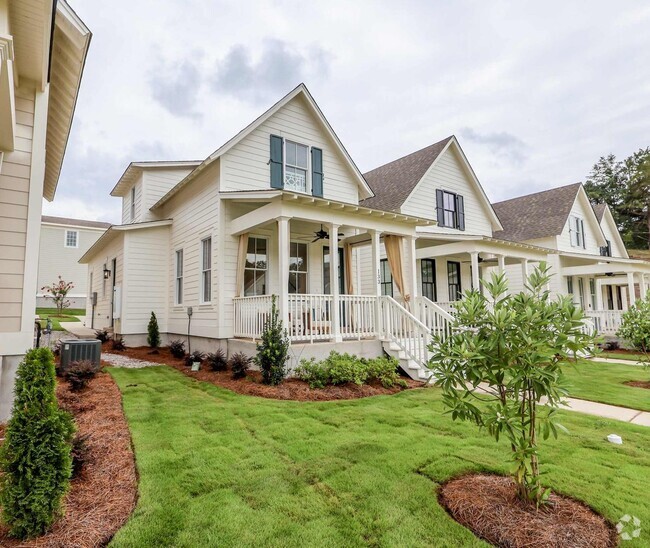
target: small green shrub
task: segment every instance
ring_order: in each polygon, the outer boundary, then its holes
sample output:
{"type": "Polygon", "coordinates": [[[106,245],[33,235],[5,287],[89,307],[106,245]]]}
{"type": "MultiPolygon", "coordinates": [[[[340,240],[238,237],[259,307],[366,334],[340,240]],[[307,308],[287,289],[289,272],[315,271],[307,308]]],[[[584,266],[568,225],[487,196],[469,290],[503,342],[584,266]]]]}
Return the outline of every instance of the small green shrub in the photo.
{"type": "Polygon", "coordinates": [[[346,353],[341,354],[333,350],[326,360],[330,379],[330,383],[336,385],[348,383],[353,383],[359,385],[364,384],[368,378],[368,370],[366,360],[357,358],[357,357],[346,353]]]}
{"type": "Polygon", "coordinates": [[[185,357],[185,365],[190,368],[194,362],[202,362],[207,357],[204,353],[198,350],[196,350],[189,354],[185,357]]]}
{"type": "Polygon", "coordinates": [[[8,423],[5,442],[0,449],[0,460],[2,472],[0,479],[0,502],[4,522],[8,524],[11,536],[24,539],[44,534],[52,524],[60,511],[63,497],[68,489],[71,472],[71,450],[70,445],[74,431],[73,419],[69,414],[59,409],[55,393],[55,376],[53,355],[48,348],[31,349],[18,368],[15,387],[15,398],[11,418],[8,423]]]}
{"type": "Polygon", "coordinates": [[[102,329],[100,330],[95,330],[96,335],[96,339],[100,340],[102,344],[103,343],[107,342],[110,338],[110,336],[107,330],[106,329],[102,329]]]}
{"type": "Polygon", "coordinates": [[[617,333],[617,335],[632,344],[635,349],[639,350],[645,354],[650,350],[650,294],[645,300],[638,300],[623,314],[620,328],[617,333]]]}
{"type": "Polygon", "coordinates": [[[148,326],[148,335],[147,339],[148,345],[152,348],[158,348],[161,342],[159,328],[156,316],[152,310],[148,326]]]}
{"type": "Polygon", "coordinates": [[[239,352],[232,355],[228,363],[228,366],[232,372],[232,379],[238,379],[246,377],[249,369],[252,362],[252,358],[246,355],[242,352],[239,352]]]}
{"type": "Polygon", "coordinates": [[[286,331],[283,327],[283,323],[279,318],[275,294],[272,297],[272,308],[270,317],[264,327],[260,342],[257,346],[257,354],[254,360],[261,370],[263,382],[270,385],[278,385],[283,381],[287,374],[287,365],[290,342],[286,331]]]}
{"type": "Polygon", "coordinates": [[[227,360],[226,355],[223,349],[219,348],[216,352],[207,354],[206,359],[207,364],[212,371],[225,371],[227,368],[227,360]]]}
{"type": "Polygon", "coordinates": [[[368,382],[377,381],[385,388],[393,388],[399,379],[399,374],[397,373],[398,363],[394,358],[386,357],[372,359],[367,361],[368,382]]]}
{"type": "Polygon", "coordinates": [[[173,357],[180,359],[185,357],[185,342],[181,340],[174,340],[169,343],[170,354],[171,353],[173,357]]]}
{"type": "Polygon", "coordinates": [[[330,383],[329,371],[325,365],[325,362],[317,362],[314,357],[308,360],[306,359],[301,360],[299,366],[294,371],[294,375],[299,379],[307,382],[312,389],[319,388],[323,388],[330,383]]]}
{"type": "Polygon", "coordinates": [[[72,362],[69,367],[64,373],[64,377],[68,383],[72,391],[79,391],[84,389],[92,378],[94,378],[101,368],[101,365],[95,364],[88,360],[82,360],[84,361],[72,362]]]}

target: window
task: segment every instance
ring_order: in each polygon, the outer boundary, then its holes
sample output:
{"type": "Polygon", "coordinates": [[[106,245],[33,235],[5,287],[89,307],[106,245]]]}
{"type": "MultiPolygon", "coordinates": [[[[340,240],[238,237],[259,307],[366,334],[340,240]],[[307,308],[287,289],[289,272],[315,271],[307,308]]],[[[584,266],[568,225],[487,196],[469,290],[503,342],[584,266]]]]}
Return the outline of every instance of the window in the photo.
{"type": "Polygon", "coordinates": [[[590,294],[591,306],[592,309],[595,310],[597,309],[597,299],[596,286],[596,282],[594,278],[590,278],[589,281],[590,294]]]}
{"type": "Polygon", "coordinates": [[[584,284],[584,282],[583,278],[578,278],[578,294],[580,307],[584,310],[585,308],[584,284]]]}
{"type": "Polygon", "coordinates": [[[290,242],[289,276],[288,291],[291,294],[307,294],[307,243],[290,242]]]}
{"type": "Polygon", "coordinates": [[[175,278],[175,304],[180,306],[183,302],[183,249],[176,251],[175,255],[176,259],[175,278]]]}
{"type": "Polygon", "coordinates": [[[584,223],[582,219],[575,216],[571,216],[570,219],[570,228],[569,228],[571,244],[573,247],[577,247],[586,248],[585,238],[584,223]]]}
{"type": "Polygon", "coordinates": [[[380,277],[381,295],[387,295],[393,297],[393,282],[392,273],[389,266],[387,259],[380,259],[380,277]]]}
{"type": "Polygon", "coordinates": [[[462,295],[461,280],[460,263],[456,262],[448,261],[447,264],[448,276],[449,298],[450,301],[456,301],[461,299],[462,295]]]}
{"type": "Polygon", "coordinates": [[[130,221],[133,222],[135,221],[136,193],[136,191],[135,186],[131,188],[130,199],[130,221]]]}
{"type": "Polygon", "coordinates": [[[567,292],[568,294],[573,296],[574,295],[574,291],[573,278],[569,276],[569,277],[566,278],[567,284],[567,292]]]}
{"type": "Polygon", "coordinates": [[[211,271],[212,242],[211,237],[201,240],[202,260],[202,268],[201,277],[202,275],[201,300],[202,303],[207,303],[211,302],[211,290],[212,286],[211,271]]]}
{"type": "Polygon", "coordinates": [[[244,273],[244,296],[266,295],[266,280],[268,264],[268,260],[267,249],[268,249],[267,240],[263,238],[250,237],[248,241],[248,245],[244,273]]]}
{"type": "Polygon", "coordinates": [[[464,197],[460,195],[440,189],[436,189],[436,196],[437,221],[439,226],[457,229],[465,231],[464,197]]]}
{"type": "Polygon", "coordinates": [[[606,245],[601,247],[600,248],[600,255],[603,256],[612,257],[611,242],[610,240],[606,240],[606,245]]]}
{"type": "Polygon", "coordinates": [[[64,244],[66,248],[78,248],[78,231],[72,230],[66,230],[65,233],[65,244],[64,244]]]}
{"type": "Polygon", "coordinates": [[[434,302],[437,300],[436,277],[436,267],[435,260],[431,259],[421,259],[421,275],[422,295],[430,300],[434,302]]]}
{"type": "Polygon", "coordinates": [[[302,192],[307,192],[307,177],[309,166],[309,149],[307,146],[286,140],[285,143],[285,174],[284,189],[302,192]]]}
{"type": "MultiPolygon", "coordinates": [[[[331,294],[330,277],[330,248],[326,246],[323,249],[323,294],[331,294]]],[[[342,248],[337,248],[339,253],[339,270],[338,275],[339,293],[341,294],[345,292],[344,275],[344,254],[342,248]]]]}

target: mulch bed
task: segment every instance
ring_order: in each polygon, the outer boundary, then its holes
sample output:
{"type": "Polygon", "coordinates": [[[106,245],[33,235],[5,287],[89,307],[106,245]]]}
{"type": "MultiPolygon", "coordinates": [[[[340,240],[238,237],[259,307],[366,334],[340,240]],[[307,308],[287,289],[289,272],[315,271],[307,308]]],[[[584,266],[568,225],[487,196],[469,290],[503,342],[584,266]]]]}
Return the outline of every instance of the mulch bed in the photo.
{"type": "Polygon", "coordinates": [[[88,445],[88,457],[79,476],[71,481],[71,488],[65,499],[65,515],[54,524],[50,532],[41,537],[25,542],[9,538],[5,528],[0,527],[0,546],[7,547],[93,547],[106,545],[117,531],[126,521],[135,507],[137,496],[137,476],[130,434],[121,404],[121,394],[111,376],[100,372],[83,391],[76,393],[69,390],[66,382],[58,382],[57,394],[61,407],[73,413],[79,434],[89,434],[88,445]]]}
{"type": "Polygon", "coordinates": [[[617,535],[614,527],[584,504],[571,498],[555,494],[551,495],[547,506],[536,510],[534,505],[526,504],[518,499],[514,482],[510,477],[482,474],[471,474],[448,481],[440,487],[439,500],[453,518],[481,538],[497,546],[512,548],[609,548],[617,545],[617,535]]]}
{"type": "Polygon", "coordinates": [[[650,389],[650,381],[627,381],[622,384],[629,386],[647,389],[650,389]]]}
{"type": "MultiPolygon", "coordinates": [[[[379,395],[385,395],[394,394],[405,389],[400,387],[385,388],[379,383],[359,386],[352,383],[335,386],[330,386],[320,389],[312,389],[306,382],[291,378],[287,379],[281,384],[277,386],[269,386],[261,383],[261,372],[252,370],[245,379],[232,379],[231,373],[227,371],[213,372],[202,365],[202,369],[196,372],[185,366],[183,359],[174,358],[167,347],[159,348],[155,354],[150,347],[130,347],[119,353],[129,357],[168,365],[188,376],[198,380],[211,383],[238,393],[272,399],[306,401],[323,401],[353,399],[379,395]]],[[[422,383],[405,378],[409,389],[422,387],[422,383]]],[[[106,343],[104,351],[117,353],[111,349],[110,343],[106,343]]]]}

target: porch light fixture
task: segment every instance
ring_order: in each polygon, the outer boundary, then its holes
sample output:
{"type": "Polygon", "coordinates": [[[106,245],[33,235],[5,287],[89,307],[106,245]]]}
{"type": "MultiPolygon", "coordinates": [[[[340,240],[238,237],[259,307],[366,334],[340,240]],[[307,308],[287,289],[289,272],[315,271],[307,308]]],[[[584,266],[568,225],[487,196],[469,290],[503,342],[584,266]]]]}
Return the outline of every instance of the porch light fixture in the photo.
{"type": "Polygon", "coordinates": [[[111,275],[111,270],[106,267],[104,267],[103,271],[103,275],[104,279],[109,279],[111,275]]]}

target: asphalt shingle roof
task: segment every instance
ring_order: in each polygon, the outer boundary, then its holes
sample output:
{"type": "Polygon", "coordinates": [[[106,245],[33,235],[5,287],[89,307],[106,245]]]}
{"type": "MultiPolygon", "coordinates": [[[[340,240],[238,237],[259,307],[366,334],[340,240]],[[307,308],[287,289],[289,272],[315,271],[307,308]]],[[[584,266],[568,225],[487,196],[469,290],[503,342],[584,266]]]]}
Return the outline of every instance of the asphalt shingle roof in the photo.
{"type": "Polygon", "coordinates": [[[600,224],[601,221],[602,223],[603,216],[607,205],[603,203],[592,203],[592,207],[597,218],[600,224]]]}
{"type": "Polygon", "coordinates": [[[56,224],[65,225],[69,225],[85,227],[96,228],[103,228],[108,229],[111,225],[111,223],[96,221],[85,220],[50,216],[42,216],[42,222],[56,224]]]}
{"type": "Polygon", "coordinates": [[[431,165],[444,149],[453,136],[445,139],[413,153],[379,167],[364,174],[365,179],[375,195],[360,202],[361,206],[387,211],[398,211],[431,165]]]}
{"type": "Polygon", "coordinates": [[[493,237],[501,239],[520,242],[557,235],[561,234],[574,203],[581,184],[577,183],[552,189],[492,204],[505,230],[494,232],[493,237]]]}

